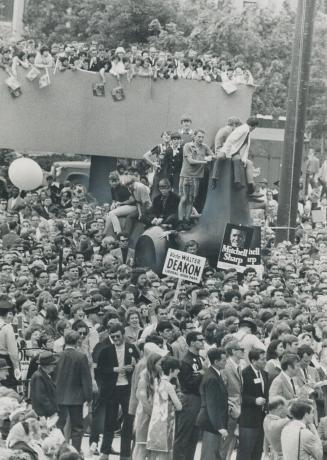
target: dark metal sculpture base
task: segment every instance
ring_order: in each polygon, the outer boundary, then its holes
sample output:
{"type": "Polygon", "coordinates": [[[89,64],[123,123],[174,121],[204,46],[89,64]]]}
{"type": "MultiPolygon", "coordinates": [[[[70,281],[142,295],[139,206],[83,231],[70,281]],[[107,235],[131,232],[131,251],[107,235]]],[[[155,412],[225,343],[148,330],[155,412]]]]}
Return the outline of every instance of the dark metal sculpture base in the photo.
{"type": "Polygon", "coordinates": [[[221,170],[220,179],[217,183],[215,188],[212,187],[212,181],[210,178],[205,204],[200,218],[197,224],[189,231],[181,232],[172,240],[168,241],[167,238],[161,238],[165,232],[159,227],[153,227],[144,232],[136,244],[136,262],[138,266],[150,267],[159,274],[161,273],[168,247],[174,247],[180,250],[184,250],[185,243],[190,240],[196,240],[199,244],[199,250],[198,254],[207,258],[212,266],[216,265],[226,223],[240,224],[245,225],[251,225],[249,206],[245,174],[243,169],[242,188],[236,188],[233,182],[233,176],[232,161],[226,159],[221,166],[221,170]]]}

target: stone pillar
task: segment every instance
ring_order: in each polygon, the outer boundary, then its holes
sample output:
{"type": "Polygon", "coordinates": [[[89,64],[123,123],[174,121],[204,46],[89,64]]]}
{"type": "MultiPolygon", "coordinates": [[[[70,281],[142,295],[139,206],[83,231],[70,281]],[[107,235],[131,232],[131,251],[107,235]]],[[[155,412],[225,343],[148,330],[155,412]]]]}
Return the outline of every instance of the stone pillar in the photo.
{"type": "Polygon", "coordinates": [[[15,39],[21,39],[23,35],[24,26],[23,25],[23,19],[25,3],[25,0],[14,0],[13,12],[12,29],[12,34],[15,39]]]}

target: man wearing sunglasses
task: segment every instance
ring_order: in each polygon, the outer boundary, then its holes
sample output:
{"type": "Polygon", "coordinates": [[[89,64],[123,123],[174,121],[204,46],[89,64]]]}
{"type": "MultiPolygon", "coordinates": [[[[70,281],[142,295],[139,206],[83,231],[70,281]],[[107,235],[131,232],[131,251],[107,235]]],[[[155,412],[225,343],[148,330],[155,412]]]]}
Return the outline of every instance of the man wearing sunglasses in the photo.
{"type": "Polygon", "coordinates": [[[120,233],[117,237],[119,242],[119,248],[114,249],[109,252],[112,256],[117,258],[119,265],[124,264],[130,265],[131,266],[134,264],[135,252],[133,249],[129,248],[128,244],[129,240],[128,239],[128,235],[124,233],[120,233]]]}
{"type": "Polygon", "coordinates": [[[101,460],[108,460],[109,454],[113,454],[112,445],[118,412],[119,406],[122,408],[123,420],[121,434],[121,448],[120,459],[123,460],[131,457],[132,424],[132,420],[128,413],[130,395],[131,381],[135,365],[139,358],[139,354],[135,346],[125,341],[125,328],[120,324],[116,324],[111,327],[109,332],[112,343],[102,349],[99,355],[96,371],[96,376],[99,388],[99,403],[105,407],[105,413],[103,431],[103,438],[101,448],[101,460]]]}

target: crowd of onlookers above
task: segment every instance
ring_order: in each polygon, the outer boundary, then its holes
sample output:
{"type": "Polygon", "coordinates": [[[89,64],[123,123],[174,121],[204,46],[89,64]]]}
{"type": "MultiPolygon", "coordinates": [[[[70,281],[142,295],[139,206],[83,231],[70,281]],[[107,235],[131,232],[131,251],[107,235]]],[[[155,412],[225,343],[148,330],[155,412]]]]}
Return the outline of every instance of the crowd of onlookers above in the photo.
{"type": "Polygon", "coordinates": [[[219,56],[212,54],[199,54],[192,50],[185,52],[180,51],[173,53],[157,49],[153,46],[146,48],[133,45],[126,49],[120,46],[114,49],[109,49],[102,44],[97,42],[85,43],[74,42],[69,44],[55,43],[48,45],[38,43],[33,40],[22,41],[12,44],[6,43],[0,38],[0,67],[11,75],[15,75],[19,66],[30,68],[34,66],[38,68],[52,69],[54,71],[81,70],[104,73],[109,73],[118,78],[124,75],[131,80],[134,76],[149,77],[156,79],[184,79],[203,80],[207,82],[231,82],[235,84],[244,84],[253,85],[253,79],[250,69],[244,61],[244,56],[231,56],[226,54],[219,56]]]}

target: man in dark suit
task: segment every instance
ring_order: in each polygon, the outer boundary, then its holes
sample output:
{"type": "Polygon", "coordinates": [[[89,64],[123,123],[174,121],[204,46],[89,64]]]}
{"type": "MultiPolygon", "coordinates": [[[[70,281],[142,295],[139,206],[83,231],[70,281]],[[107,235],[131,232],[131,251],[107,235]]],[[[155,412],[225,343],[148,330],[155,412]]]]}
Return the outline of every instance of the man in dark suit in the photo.
{"type": "Polygon", "coordinates": [[[200,391],[199,391],[202,378],[204,373],[202,359],[198,353],[204,348],[204,339],[202,333],[196,331],[192,331],[187,334],[186,339],[188,350],[181,362],[181,370],[178,378],[181,386],[182,398],[181,396],[182,406],[182,410],[177,414],[173,455],[173,460],[193,460],[194,458],[198,437],[199,428],[196,425],[196,421],[201,405],[200,391]]]}
{"type": "Polygon", "coordinates": [[[76,349],[80,337],[78,332],[70,330],[65,335],[65,349],[62,353],[58,361],[56,373],[57,402],[59,406],[59,414],[58,427],[62,430],[64,429],[68,414],[70,418],[72,445],[80,452],[83,435],[83,404],[86,402],[90,410],[92,398],[92,380],[89,366],[87,356],[76,349]]]}
{"type": "Polygon", "coordinates": [[[130,265],[130,266],[134,265],[135,254],[134,250],[128,247],[128,242],[129,242],[127,234],[122,232],[117,237],[117,238],[119,242],[119,248],[114,249],[109,253],[113,256],[117,258],[119,265],[124,264],[130,265]]]}
{"type": "Polygon", "coordinates": [[[153,200],[152,206],[149,211],[149,219],[152,225],[170,225],[174,226],[178,220],[178,213],[179,197],[176,193],[172,191],[172,187],[170,181],[165,178],[160,180],[159,185],[159,190],[160,194],[156,196],[153,200]]]}
{"type": "Polygon", "coordinates": [[[263,449],[264,434],[263,423],[267,411],[268,397],[268,375],[264,370],[266,362],[265,351],[258,349],[251,349],[248,356],[250,363],[251,364],[242,371],[243,385],[242,394],[241,413],[239,423],[239,448],[237,456],[237,460],[261,460],[263,449]]]}
{"type": "Polygon", "coordinates": [[[43,200],[43,202],[35,206],[35,208],[39,215],[45,219],[48,220],[50,219],[50,212],[49,212],[52,205],[53,204],[51,198],[47,197],[43,200]]]}
{"type": "Polygon", "coordinates": [[[57,359],[51,351],[41,351],[38,361],[40,367],[33,373],[30,384],[31,397],[32,407],[39,417],[50,417],[58,412],[57,398],[56,393],[56,387],[54,382],[51,377],[57,363],[57,359]]]}
{"type": "Polygon", "coordinates": [[[21,241],[21,239],[17,233],[18,229],[18,225],[16,221],[12,221],[8,222],[9,232],[3,236],[2,241],[3,245],[3,249],[7,250],[13,247],[16,243],[21,241]]]}
{"type": "Polygon", "coordinates": [[[224,370],[222,371],[222,375],[225,382],[228,394],[230,408],[229,412],[228,427],[228,435],[224,443],[223,452],[223,458],[230,460],[230,459],[235,447],[237,439],[235,433],[241,409],[242,378],[242,372],[240,364],[241,359],[244,357],[244,350],[237,341],[232,340],[227,343],[225,347],[228,358],[224,370]]]}
{"type": "Polygon", "coordinates": [[[208,351],[208,358],[210,362],[210,366],[205,373],[200,386],[201,402],[201,408],[197,420],[197,424],[203,431],[201,460],[224,460],[222,453],[223,447],[223,443],[228,434],[227,428],[228,424],[228,394],[226,386],[222,378],[221,371],[225,368],[226,360],[226,351],[221,348],[213,348],[208,351]]]}
{"type": "Polygon", "coordinates": [[[119,405],[121,406],[123,417],[123,422],[121,434],[121,447],[120,460],[129,460],[131,453],[132,427],[132,419],[128,413],[131,383],[132,376],[136,362],[139,358],[139,354],[135,346],[125,341],[125,328],[120,324],[110,327],[110,337],[113,343],[102,349],[99,355],[97,368],[95,374],[99,389],[99,400],[105,407],[105,413],[103,437],[101,448],[101,460],[108,460],[110,452],[112,454],[112,443],[116,426],[119,405]]]}
{"type": "Polygon", "coordinates": [[[173,132],[171,135],[171,147],[167,149],[164,160],[165,163],[167,163],[166,169],[167,173],[167,177],[171,183],[173,191],[178,194],[179,192],[179,184],[180,174],[182,166],[183,160],[183,149],[182,140],[181,136],[179,132],[173,132]]]}

